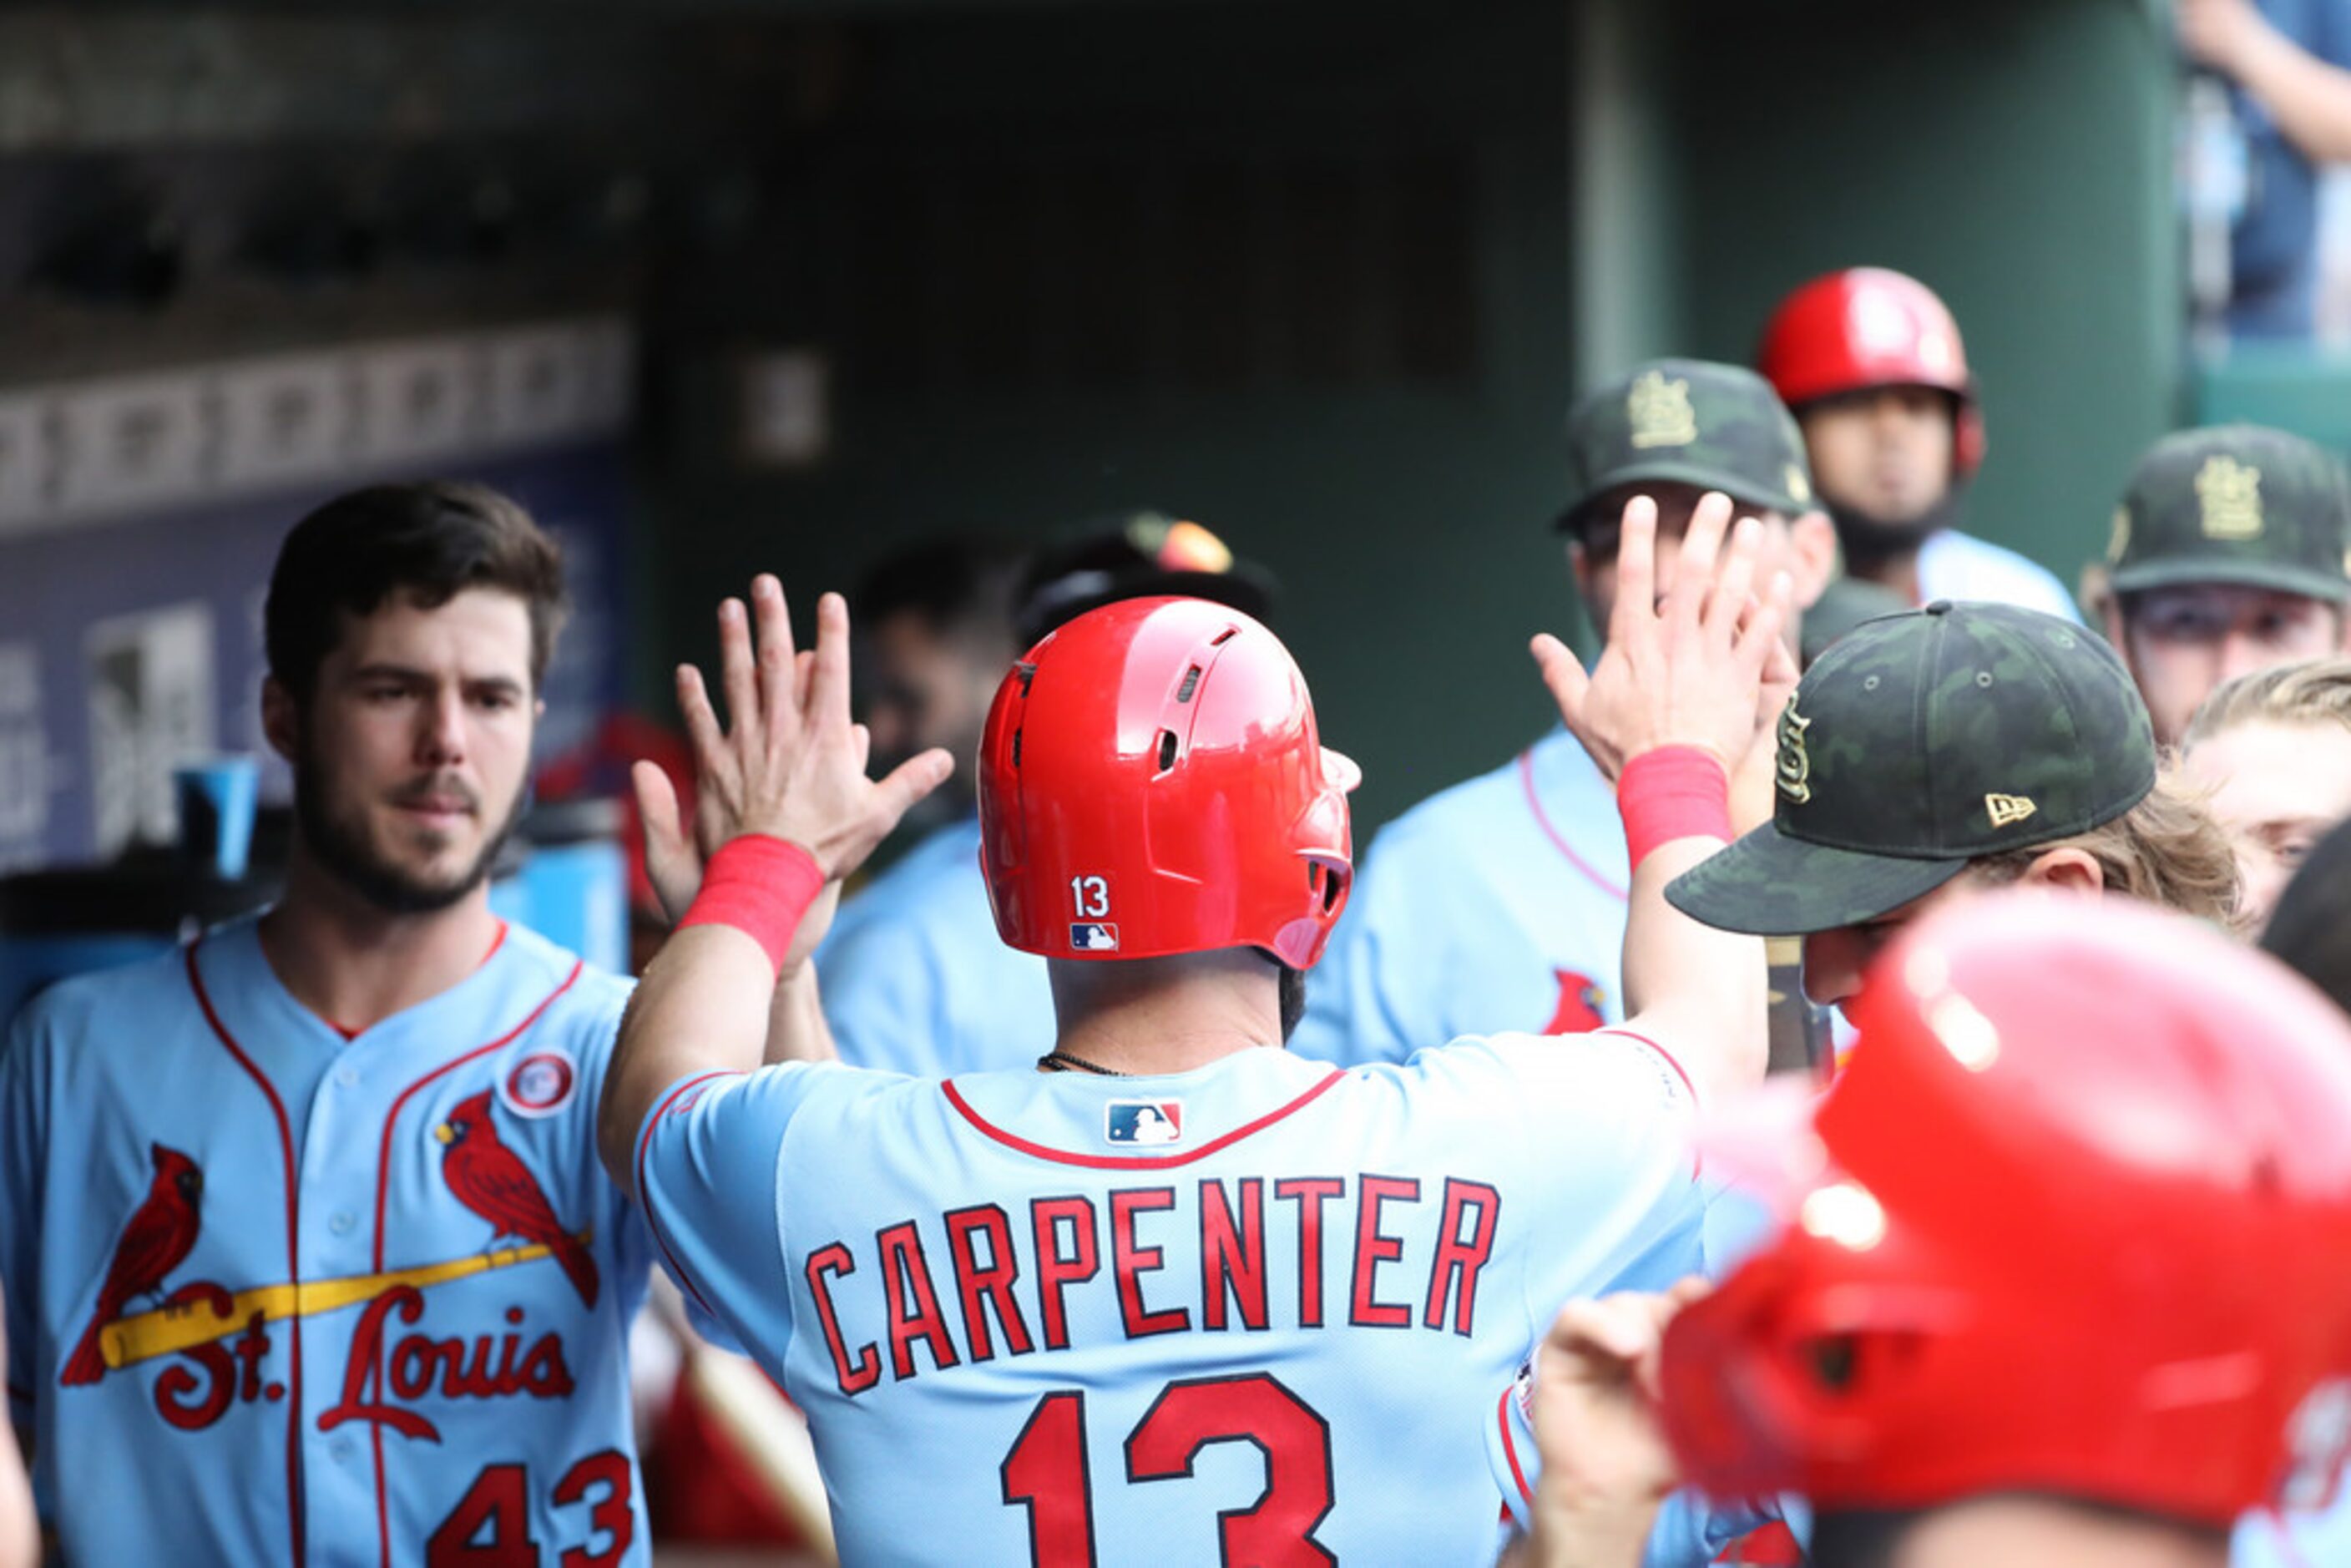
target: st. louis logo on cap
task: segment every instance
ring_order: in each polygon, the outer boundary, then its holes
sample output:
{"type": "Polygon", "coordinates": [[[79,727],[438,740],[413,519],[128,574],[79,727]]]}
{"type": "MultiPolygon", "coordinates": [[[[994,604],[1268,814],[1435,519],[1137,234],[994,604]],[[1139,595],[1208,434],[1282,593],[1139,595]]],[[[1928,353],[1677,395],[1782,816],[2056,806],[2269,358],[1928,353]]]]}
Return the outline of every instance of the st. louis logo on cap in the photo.
{"type": "Polygon", "coordinates": [[[1158,1101],[1116,1100],[1105,1106],[1104,1138],[1113,1145],[1169,1145],[1180,1142],[1183,1136],[1184,1103],[1179,1100],[1158,1101]]]}

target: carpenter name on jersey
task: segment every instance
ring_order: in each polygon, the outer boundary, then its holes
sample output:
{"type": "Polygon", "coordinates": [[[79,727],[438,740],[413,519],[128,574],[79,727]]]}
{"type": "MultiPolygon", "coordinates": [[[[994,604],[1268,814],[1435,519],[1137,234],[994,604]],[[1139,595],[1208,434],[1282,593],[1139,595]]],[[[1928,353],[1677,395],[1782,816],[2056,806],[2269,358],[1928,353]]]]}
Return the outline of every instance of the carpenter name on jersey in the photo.
{"type": "Polygon", "coordinates": [[[1343,1070],[1273,1049],[1245,1050],[1188,1073],[1123,1078],[1008,1071],[926,1082],[835,1066],[789,1066],[685,1081],[649,1115],[638,1145],[638,1191],[666,1266],[802,1406],[822,1462],[843,1560],[901,1563],[1322,1561],[1485,1564],[1499,1502],[1482,1440],[1493,1397],[1564,1298],[1585,1291],[1662,1287],[1701,1265],[1703,1198],[1687,1149],[1687,1082],[1661,1051],[1622,1033],[1463,1040],[1397,1064],[1343,1070]],[[923,1507],[904,1507],[906,1477],[922,1477],[923,1507]]]}
{"type": "Polygon", "coordinates": [[[1105,1191],[1032,1197],[1016,1209],[990,1202],[892,1222],[867,1235],[838,1237],[811,1249],[804,1271],[841,1393],[852,1396],[890,1378],[1071,1346],[1073,1296],[1101,1297],[1092,1312],[1131,1342],[1165,1334],[1322,1328],[1332,1322],[1373,1329],[1471,1334],[1502,1206],[1501,1192],[1486,1180],[1336,1174],[1285,1176],[1205,1176],[1193,1181],[1111,1186],[1105,1191]]]}

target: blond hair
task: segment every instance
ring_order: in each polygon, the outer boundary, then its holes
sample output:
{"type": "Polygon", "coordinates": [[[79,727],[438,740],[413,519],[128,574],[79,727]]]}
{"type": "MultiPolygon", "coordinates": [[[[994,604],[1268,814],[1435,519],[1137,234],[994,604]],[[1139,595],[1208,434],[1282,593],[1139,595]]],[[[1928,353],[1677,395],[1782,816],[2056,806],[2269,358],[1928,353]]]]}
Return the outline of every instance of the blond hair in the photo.
{"type": "Polygon", "coordinates": [[[2151,791],[2122,815],[2078,834],[1978,859],[1971,866],[1987,881],[2001,884],[2021,879],[2034,862],[2052,850],[2070,848],[2085,852],[2097,863],[2105,892],[2124,894],[2231,928],[2237,924],[2239,886],[2235,855],[2223,830],[2206,808],[2202,795],[2168,769],[2159,774],[2151,791]]]}
{"type": "Polygon", "coordinates": [[[2351,729],[2351,657],[2329,656],[2279,664],[2232,678],[2214,689],[2198,707],[2188,727],[2182,744],[2188,749],[2232,727],[2257,721],[2296,726],[2333,723],[2351,729]]]}

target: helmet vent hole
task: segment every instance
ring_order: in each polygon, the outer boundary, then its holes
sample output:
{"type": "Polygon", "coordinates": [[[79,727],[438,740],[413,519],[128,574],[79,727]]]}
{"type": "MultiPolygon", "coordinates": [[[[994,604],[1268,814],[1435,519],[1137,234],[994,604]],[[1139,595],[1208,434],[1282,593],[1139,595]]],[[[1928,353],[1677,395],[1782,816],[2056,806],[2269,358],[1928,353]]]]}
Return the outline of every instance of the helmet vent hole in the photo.
{"type": "Polygon", "coordinates": [[[1159,770],[1164,772],[1173,768],[1178,746],[1176,735],[1172,730],[1163,729],[1160,733],[1157,756],[1159,770]]]}
{"type": "Polygon", "coordinates": [[[1804,1345],[1802,1353],[1811,1374],[1821,1387],[1830,1392],[1842,1393],[1853,1386],[1857,1368],[1858,1348],[1855,1339],[1848,1334],[1812,1340],[1804,1345]]]}
{"type": "Polygon", "coordinates": [[[1188,669],[1176,694],[1176,700],[1179,705],[1188,703],[1195,694],[1202,673],[1201,667],[1196,664],[1188,669]]]}
{"type": "Polygon", "coordinates": [[[1017,768],[1020,764],[1023,730],[1016,729],[1012,734],[1009,749],[1011,764],[1017,768]]]}
{"type": "Polygon", "coordinates": [[[1322,878],[1321,888],[1322,911],[1327,914],[1337,904],[1343,883],[1338,875],[1325,871],[1322,878]]]}
{"type": "Polygon", "coordinates": [[[1027,662],[1016,663],[1014,669],[1014,674],[1019,684],[1021,694],[1024,697],[1028,695],[1037,667],[1035,664],[1027,662]]]}
{"type": "Polygon", "coordinates": [[[1238,632],[1238,627],[1228,627],[1211,641],[1210,646],[1220,646],[1237,635],[1238,632]]]}

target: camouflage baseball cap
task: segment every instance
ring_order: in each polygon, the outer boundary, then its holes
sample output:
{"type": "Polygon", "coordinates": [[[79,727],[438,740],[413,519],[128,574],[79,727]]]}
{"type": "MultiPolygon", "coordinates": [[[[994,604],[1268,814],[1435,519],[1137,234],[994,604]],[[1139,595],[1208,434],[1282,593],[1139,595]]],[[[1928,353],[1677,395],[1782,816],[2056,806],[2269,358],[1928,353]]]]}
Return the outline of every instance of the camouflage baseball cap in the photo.
{"type": "Polygon", "coordinates": [[[2119,816],[2146,796],[2156,779],[2156,752],[2149,718],[2123,664],[2103,640],[2059,617],[1994,602],[1937,603],[1860,624],[1805,673],[1779,720],[1775,818],[1667,884],[1667,900],[1691,916],[1725,930],[1794,936],[1870,921],[1936,889],[1977,858],[2063,839],[2119,816]]]}
{"type": "Polygon", "coordinates": [[[1578,527],[1589,504],[1608,492],[1634,482],[1675,482],[1723,492],[1735,500],[1795,516],[1813,508],[1813,496],[1801,431],[1769,383],[1743,366],[1667,358],[1638,365],[1629,375],[1588,392],[1575,402],[1567,416],[1568,498],[1557,520],[1562,529],[1578,527]]]}
{"type": "Polygon", "coordinates": [[[2337,602],[2351,595],[2345,553],[2351,541],[2351,497],[2342,465],[2329,451],[2298,436],[2262,426],[2240,424],[2173,433],[2155,444],[2137,465],[2116,517],[2106,559],[2113,590],[2126,593],[2185,584],[2224,583],[2272,589],[2337,602]]]}

